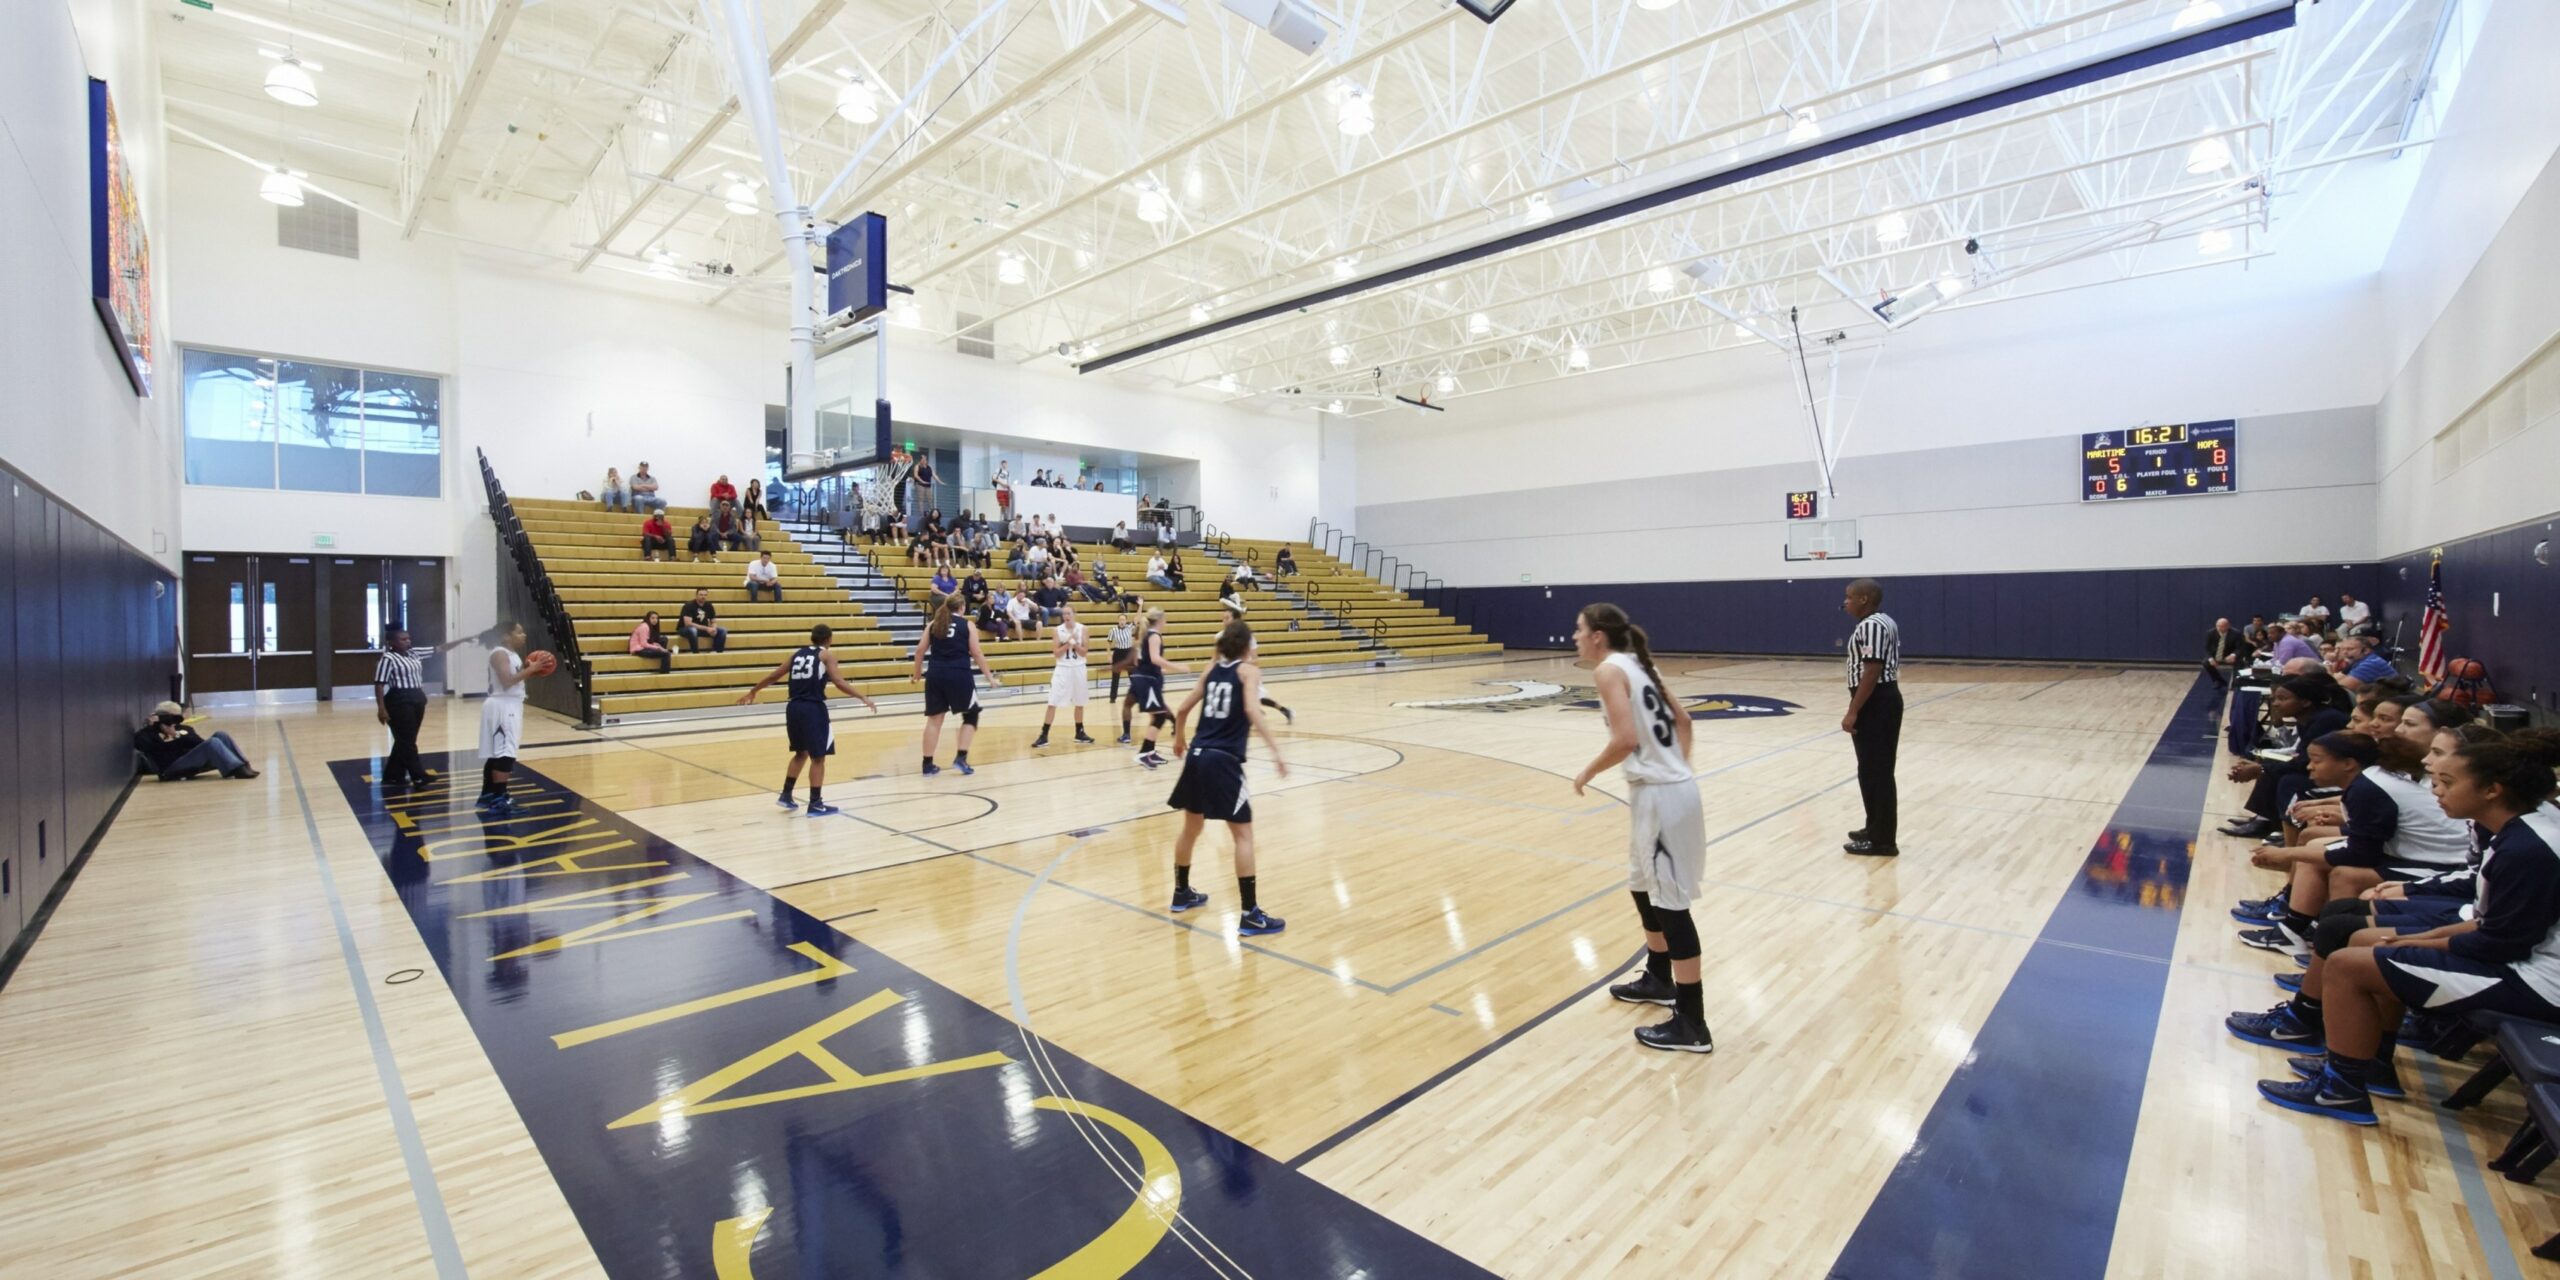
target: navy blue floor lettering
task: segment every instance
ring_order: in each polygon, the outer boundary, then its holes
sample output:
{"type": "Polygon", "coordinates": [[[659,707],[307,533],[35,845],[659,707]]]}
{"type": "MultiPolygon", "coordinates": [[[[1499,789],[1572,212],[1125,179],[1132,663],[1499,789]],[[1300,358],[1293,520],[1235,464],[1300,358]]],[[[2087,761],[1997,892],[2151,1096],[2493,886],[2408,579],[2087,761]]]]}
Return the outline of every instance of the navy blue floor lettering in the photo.
{"type": "Polygon", "coordinates": [[[2215,747],[2216,690],[2200,676],[2165,728],[2147,761],[1919,1131],[1830,1271],[1845,1280],[1910,1277],[2036,1277],[2040,1280],[2097,1280],[2105,1274],[2215,747]]]}
{"type": "Polygon", "coordinates": [[[1483,1276],[1481,1269],[1208,1125],[1053,1047],[1034,1057],[1015,1024],[527,768],[513,775],[521,814],[495,821],[474,813],[475,759],[430,759],[446,781],[412,795],[377,792],[363,759],[332,765],[342,789],[598,1257],[614,1276],[711,1277],[722,1252],[760,1277],[1021,1277],[1073,1260],[1073,1275],[1483,1276]],[[1168,1213],[1130,1212],[1143,1197],[1168,1213]]]}

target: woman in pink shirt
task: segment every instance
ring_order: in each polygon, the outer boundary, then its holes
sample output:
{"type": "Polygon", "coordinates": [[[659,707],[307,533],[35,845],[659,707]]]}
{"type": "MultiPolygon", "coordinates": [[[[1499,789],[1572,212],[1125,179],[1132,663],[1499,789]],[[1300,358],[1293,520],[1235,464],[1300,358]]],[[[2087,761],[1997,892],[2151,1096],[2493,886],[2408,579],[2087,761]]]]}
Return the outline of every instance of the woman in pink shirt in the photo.
{"type": "Polygon", "coordinates": [[[657,658],[660,673],[671,671],[672,650],[667,644],[657,611],[652,610],[647,612],[631,634],[628,650],[632,655],[657,658]]]}

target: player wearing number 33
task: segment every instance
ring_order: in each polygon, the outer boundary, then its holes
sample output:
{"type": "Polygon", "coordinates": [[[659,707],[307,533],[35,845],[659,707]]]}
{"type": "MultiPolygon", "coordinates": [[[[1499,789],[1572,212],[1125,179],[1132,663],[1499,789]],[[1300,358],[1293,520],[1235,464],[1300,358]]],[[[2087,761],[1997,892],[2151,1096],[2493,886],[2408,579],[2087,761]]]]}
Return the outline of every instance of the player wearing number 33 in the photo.
{"type": "Polygon", "coordinates": [[[809,644],[797,649],[737,700],[739,705],[751,704],[767,688],[780,680],[789,680],[789,700],[786,705],[786,734],[793,754],[776,804],[785,809],[797,808],[793,793],[805,763],[809,770],[808,816],[821,818],[839,811],[823,801],[822,791],[827,757],[834,753],[831,719],[824,700],[831,685],[875,712],[878,706],[841,677],[836,657],[829,648],[833,629],[822,623],[811,628],[809,644]]]}
{"type": "Polygon", "coordinates": [[[1647,942],[1646,972],[1609,990],[1623,1002],[1673,1006],[1673,1018],[1635,1031],[1639,1044],[1658,1050],[1707,1053],[1714,1048],[1703,1012],[1700,936],[1689,910],[1698,895],[1705,848],[1703,809],[1689,758],[1692,740],[1691,718],[1669,693],[1653,661],[1645,632],[1614,605],[1596,602],[1580,611],[1573,639],[1580,659],[1593,665],[1610,740],[1574,781],[1576,795],[1608,767],[1622,764],[1630,816],[1630,888],[1647,942]]]}

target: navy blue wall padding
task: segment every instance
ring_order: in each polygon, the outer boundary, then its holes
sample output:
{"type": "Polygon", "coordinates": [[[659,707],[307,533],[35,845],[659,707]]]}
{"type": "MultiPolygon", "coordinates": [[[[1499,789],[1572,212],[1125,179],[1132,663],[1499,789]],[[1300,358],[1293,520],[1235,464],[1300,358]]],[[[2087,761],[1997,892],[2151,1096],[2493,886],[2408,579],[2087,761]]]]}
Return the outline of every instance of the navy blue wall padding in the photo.
{"type": "MultiPolygon", "coordinates": [[[[2546,713],[2560,712],[2560,567],[2536,562],[2532,548],[2545,541],[2560,541],[2560,516],[2550,516],[2444,544],[2443,589],[2453,628],[2447,639],[2448,657],[2474,658],[2486,664],[2493,683],[2506,701],[2534,706],[2546,713]]],[[[2386,617],[2386,634],[2397,628],[2401,643],[2414,657],[2428,582],[2429,552],[2421,550],[2385,561],[2375,601],[2378,616],[2386,617]]],[[[2560,562],[2560,546],[2550,557],[2560,562]]]]}
{"type": "MultiPolygon", "coordinates": [[[[2175,569],[2137,569],[1885,577],[1885,610],[1900,623],[1907,656],[2008,660],[2202,661],[2205,634],[2219,615],[2242,624],[2253,611],[2272,615],[2298,608],[2316,593],[2333,605],[2343,591],[2399,612],[2380,596],[2387,573],[2379,564],[2313,564],[2175,569]]],[[[1581,605],[1597,601],[1616,603],[1647,629],[1653,646],[1666,651],[1838,655],[1851,623],[1840,607],[1847,578],[1803,579],[1478,587],[1431,593],[1499,643],[1518,648],[1560,648],[1581,605]]],[[[2425,580],[2423,560],[2414,573],[2410,636],[2425,580]]],[[[2546,589],[2546,609],[2560,607],[2560,590],[2546,589]]]]}

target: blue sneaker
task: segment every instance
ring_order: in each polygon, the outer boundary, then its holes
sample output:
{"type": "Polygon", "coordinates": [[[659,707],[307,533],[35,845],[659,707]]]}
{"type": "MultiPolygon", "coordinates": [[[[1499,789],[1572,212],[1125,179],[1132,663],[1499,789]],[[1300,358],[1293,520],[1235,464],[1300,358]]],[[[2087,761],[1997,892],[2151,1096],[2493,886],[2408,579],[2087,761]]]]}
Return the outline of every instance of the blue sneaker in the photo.
{"type": "MultiPolygon", "coordinates": [[[[2396,1100],[2405,1099],[2407,1094],[2397,1075],[2396,1064],[2387,1059],[2378,1064],[2381,1073],[2380,1077],[2367,1079],[2364,1085],[2366,1092],[2373,1097],[2396,1100]]],[[[2303,1055],[2287,1058],[2287,1065],[2299,1076],[2305,1079],[2316,1079],[2326,1064],[2326,1055],[2303,1055]]]]}
{"type": "Polygon", "coordinates": [[[1140,754],[1136,757],[1136,761],[1145,768],[1152,769],[1158,768],[1167,763],[1167,758],[1157,751],[1148,751],[1140,754]]]}
{"type": "Polygon", "coordinates": [[[476,799],[475,808],[485,811],[505,797],[501,792],[484,792],[476,799]]]}
{"type": "Polygon", "coordinates": [[[973,776],[975,771],[971,765],[964,761],[956,761],[953,767],[963,776],[973,776]]]}
{"type": "Polygon", "coordinates": [[[777,805],[786,810],[797,810],[799,806],[797,801],[789,796],[783,795],[776,798],[777,805]]]}
{"type": "Polygon", "coordinates": [[[2307,1114],[2335,1119],[2362,1126],[2372,1126],[2378,1124],[2367,1089],[2346,1080],[2325,1062],[2317,1078],[2307,1080],[2261,1081],[2257,1085],[2262,1096],[2279,1107],[2307,1114]]]}
{"type": "Polygon", "coordinates": [[[943,770],[937,765],[931,764],[927,764],[922,767],[921,776],[928,777],[936,776],[943,770]]]}
{"type": "Polygon", "coordinates": [[[502,795],[482,807],[481,812],[486,816],[496,818],[512,817],[519,811],[513,797],[502,795]]]}
{"type": "Polygon", "coordinates": [[[1115,741],[1117,745],[1129,745],[1133,740],[1131,734],[1125,731],[1117,737],[1115,741]]]}
{"type": "Polygon", "coordinates": [[[2226,1027],[2235,1036],[2249,1042],[2282,1049],[2319,1049],[2324,1043],[2323,1029],[2305,1024],[2288,1002],[2262,1013],[2236,1012],[2226,1017],[2226,1027]]]}
{"type": "Polygon", "coordinates": [[[2272,981],[2280,988],[2290,993],[2299,993],[2303,985],[2304,975],[2299,973],[2273,975],[2272,981]]]}
{"type": "Polygon", "coordinates": [[[1241,916],[1239,924],[1239,934],[1247,936],[1276,933],[1285,929],[1286,923],[1280,918],[1269,915],[1259,907],[1241,916]]]}
{"type": "Polygon", "coordinates": [[[1187,888],[1176,888],[1169,909],[1177,913],[1189,911],[1203,905],[1208,901],[1208,897],[1204,892],[1187,888]]]}
{"type": "Polygon", "coordinates": [[[2273,920],[2281,918],[2286,902],[2282,894],[2264,899],[2242,900],[2230,910],[2233,920],[2248,924],[2262,926],[2273,920]]]}
{"type": "Polygon", "coordinates": [[[807,807],[806,812],[807,816],[814,818],[830,816],[840,812],[839,807],[821,802],[812,802],[807,807]]]}

